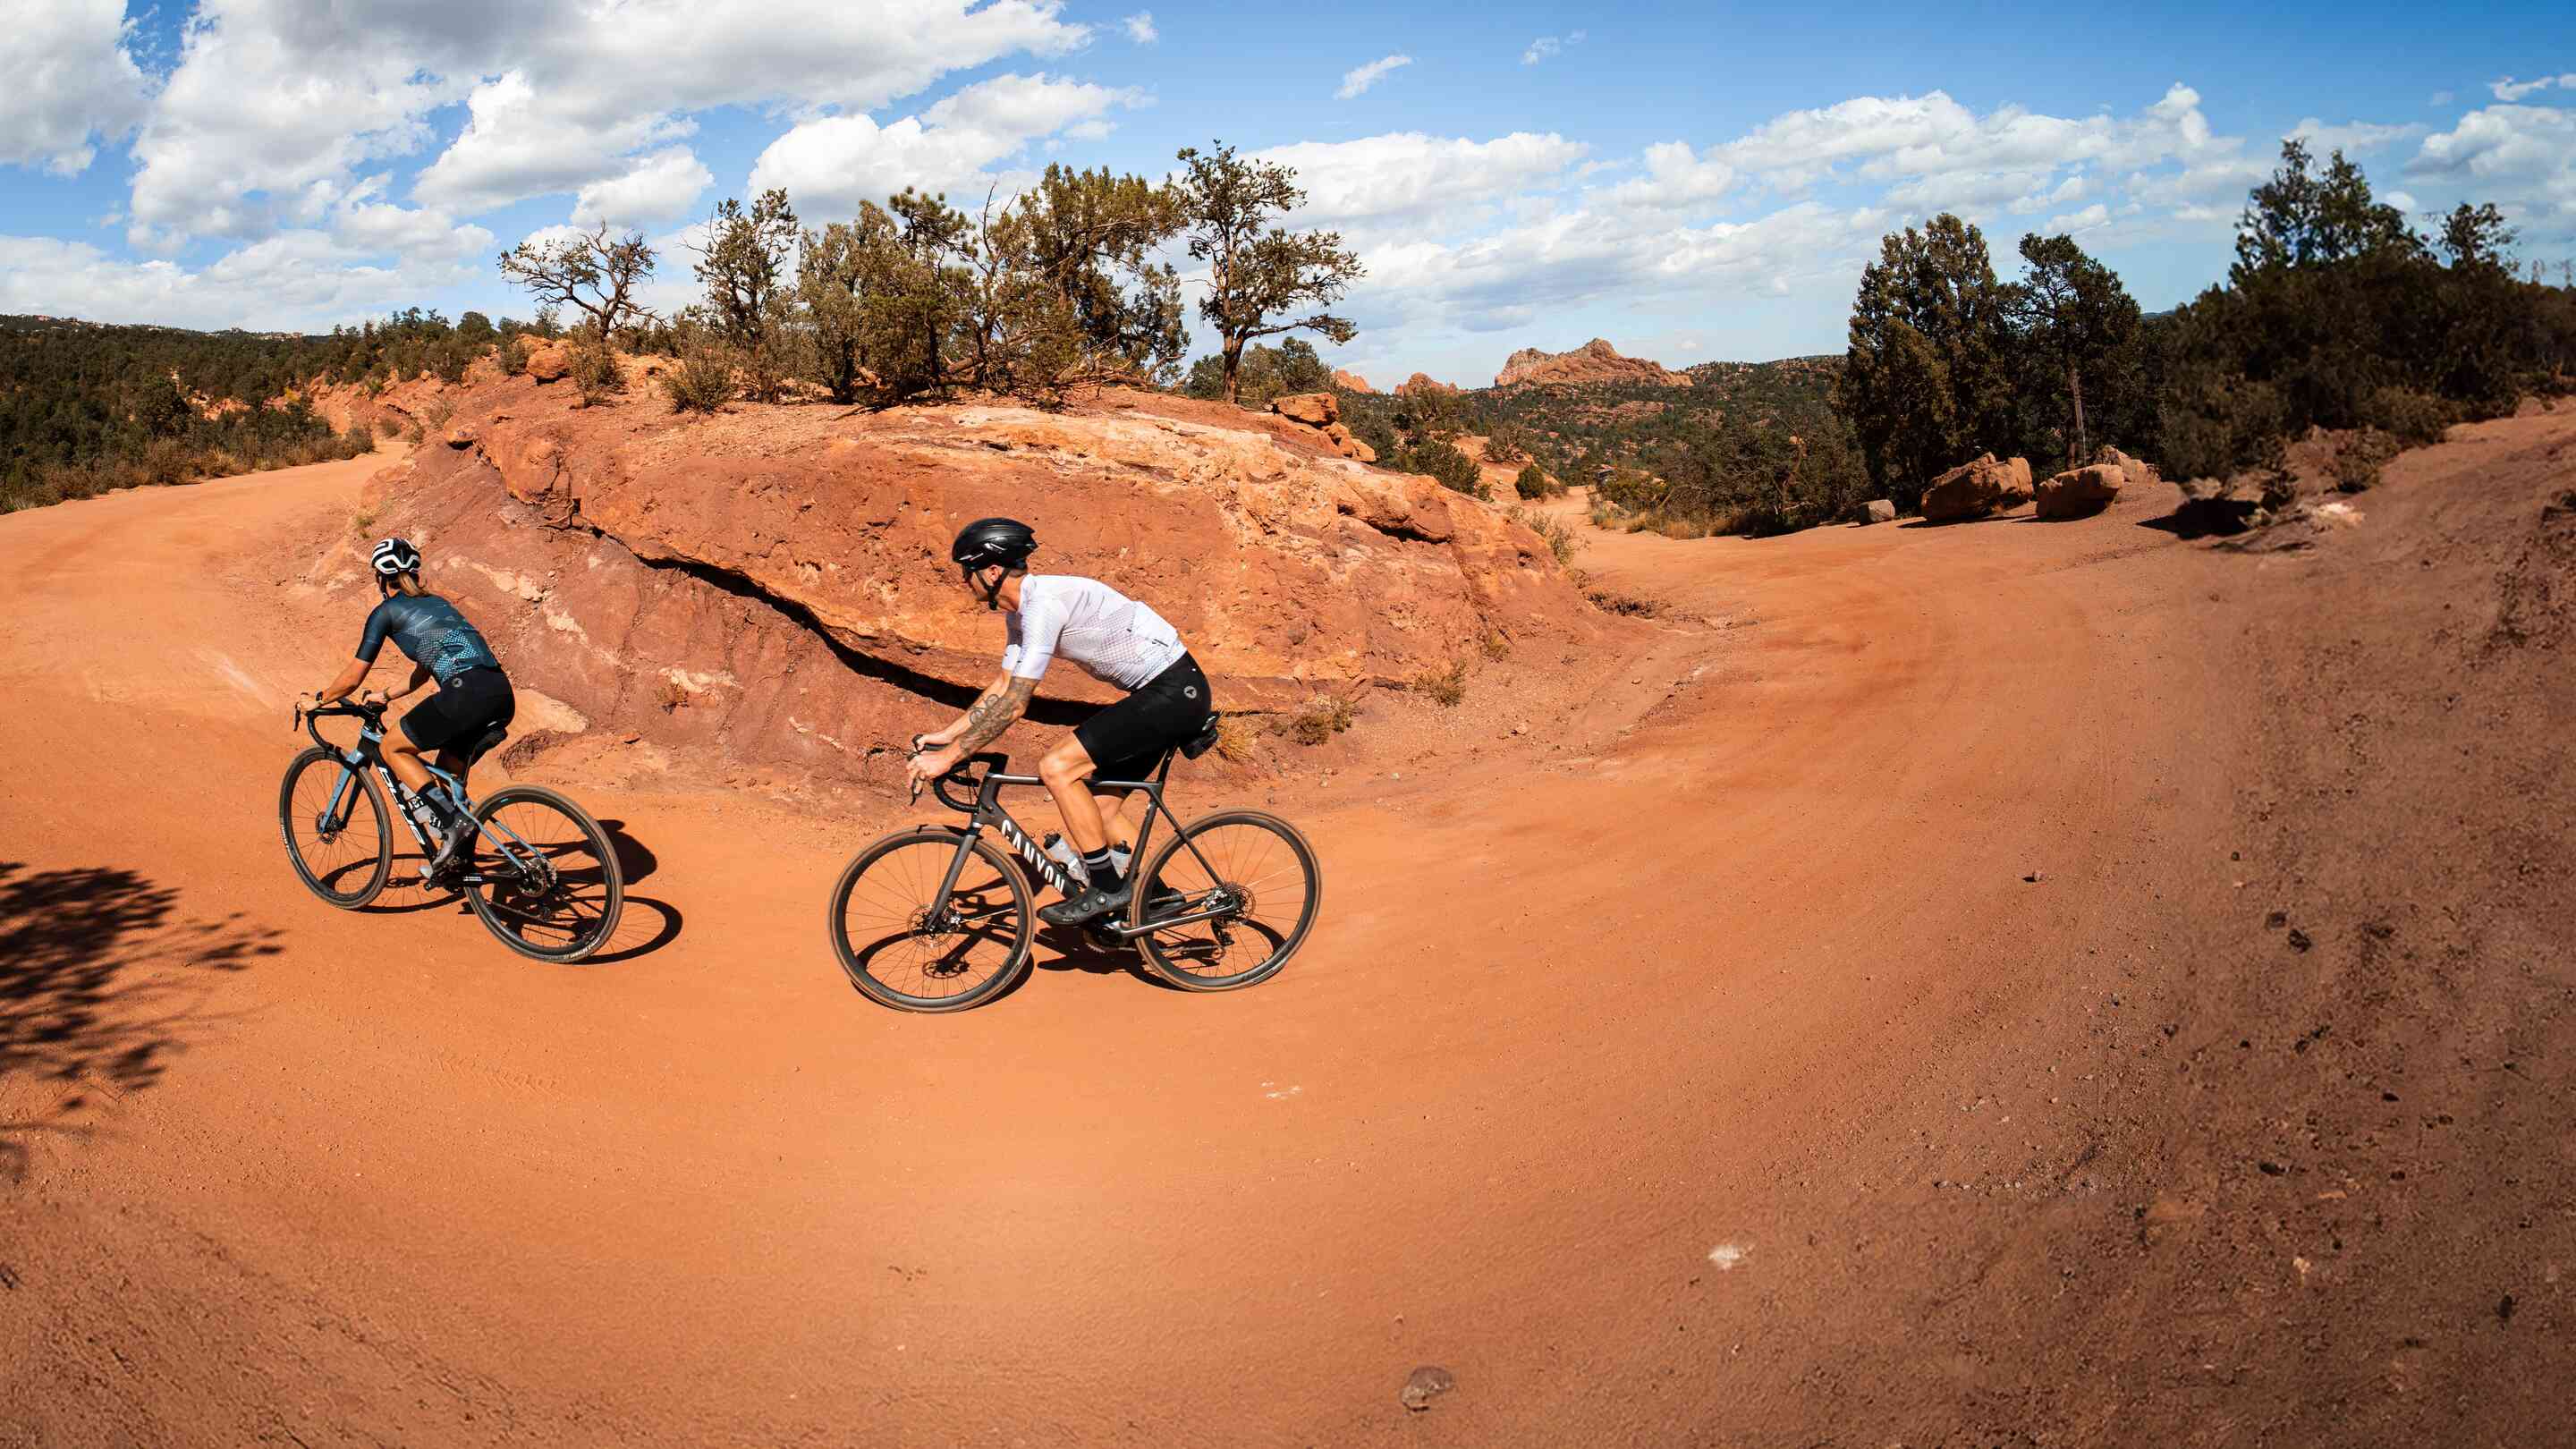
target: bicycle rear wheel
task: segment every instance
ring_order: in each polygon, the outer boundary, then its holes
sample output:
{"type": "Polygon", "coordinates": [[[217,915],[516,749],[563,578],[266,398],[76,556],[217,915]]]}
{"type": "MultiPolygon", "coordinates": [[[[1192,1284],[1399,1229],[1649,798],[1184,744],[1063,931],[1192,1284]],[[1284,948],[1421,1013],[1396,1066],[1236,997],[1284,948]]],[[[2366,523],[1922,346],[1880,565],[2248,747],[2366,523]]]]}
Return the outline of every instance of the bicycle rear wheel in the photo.
{"type": "Polygon", "coordinates": [[[1129,923],[1144,928],[1149,921],[1216,912],[1209,919],[1147,930],[1133,938],[1151,969],[1169,983],[1191,991],[1223,991],[1254,985],[1278,973],[1302,944],[1320,911],[1321,873],[1311,847],[1289,823],[1264,812],[1233,809],[1204,817],[1162,846],[1137,879],[1129,923]]]}
{"type": "Polygon", "coordinates": [[[369,904],[385,887],[392,859],[391,814],[379,782],[367,772],[350,770],[341,756],[320,748],[307,748],[291,762],[282,781],[279,799],[281,831],[290,861],[302,882],[320,899],[338,908],[353,910],[369,904]]]}
{"type": "Polygon", "coordinates": [[[476,881],[463,889],[468,903],[489,931],[513,950],[536,959],[569,964],[586,958],[611,939],[623,906],[622,871],[606,832],[577,804],[557,792],[535,785],[512,785],[476,805],[474,814],[485,826],[475,842],[467,874],[476,881]]]}
{"type": "Polygon", "coordinates": [[[958,831],[932,828],[896,833],[874,843],[853,860],[836,883],[828,904],[827,929],[839,961],[855,987],[874,1001],[897,1009],[927,1013],[960,1011],[988,1001],[1009,987],[1027,968],[1034,923],[1032,891],[1019,865],[980,837],[972,842],[944,908],[939,907],[939,889],[961,848],[958,831]]]}

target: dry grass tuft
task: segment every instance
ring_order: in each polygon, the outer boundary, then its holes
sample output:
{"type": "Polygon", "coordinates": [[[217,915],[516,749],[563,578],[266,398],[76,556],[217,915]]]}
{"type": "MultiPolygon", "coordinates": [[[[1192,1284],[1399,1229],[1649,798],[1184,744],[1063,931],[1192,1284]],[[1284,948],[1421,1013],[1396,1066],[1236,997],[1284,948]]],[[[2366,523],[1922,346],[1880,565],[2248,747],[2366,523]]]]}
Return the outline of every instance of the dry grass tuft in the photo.
{"type": "Polygon", "coordinates": [[[1464,658],[1454,658],[1443,668],[1424,671],[1416,676],[1409,687],[1444,708],[1454,708],[1462,701],[1466,690],[1467,663],[1464,658]]]}
{"type": "Polygon", "coordinates": [[[1323,744],[1333,736],[1347,731],[1355,721],[1357,710],[1356,702],[1350,697],[1326,695],[1314,698],[1298,710],[1280,718],[1279,731],[1298,744],[1311,747],[1323,744]]]}
{"type": "Polygon", "coordinates": [[[1227,714],[1220,716],[1214,749],[1218,756],[1230,763],[1247,764],[1254,758],[1256,740],[1253,729],[1241,715],[1227,714]]]}

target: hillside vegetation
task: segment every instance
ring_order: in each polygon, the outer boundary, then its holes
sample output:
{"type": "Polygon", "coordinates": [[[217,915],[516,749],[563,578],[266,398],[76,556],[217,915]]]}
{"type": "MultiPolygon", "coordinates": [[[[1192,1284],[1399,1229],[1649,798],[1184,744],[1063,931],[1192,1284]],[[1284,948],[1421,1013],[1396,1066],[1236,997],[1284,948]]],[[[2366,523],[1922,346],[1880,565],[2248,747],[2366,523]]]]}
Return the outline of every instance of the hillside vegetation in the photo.
{"type": "Polygon", "coordinates": [[[315,383],[351,383],[376,391],[396,380],[427,375],[457,381],[474,357],[508,346],[524,325],[468,313],[460,323],[417,309],[325,335],[191,331],[167,327],[105,325],[45,317],[0,316],[0,513],[139,485],[159,485],[355,456],[374,447],[373,429],[357,426],[338,434],[302,400],[315,383]]]}

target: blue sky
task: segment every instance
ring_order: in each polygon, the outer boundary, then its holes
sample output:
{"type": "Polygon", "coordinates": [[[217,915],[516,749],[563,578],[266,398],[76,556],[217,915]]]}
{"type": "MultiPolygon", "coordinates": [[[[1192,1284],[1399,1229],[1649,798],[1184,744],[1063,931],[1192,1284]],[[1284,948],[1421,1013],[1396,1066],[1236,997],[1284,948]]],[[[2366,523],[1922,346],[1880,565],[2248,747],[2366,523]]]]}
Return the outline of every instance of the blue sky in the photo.
{"type": "Polygon", "coordinates": [[[1951,209],[1983,225],[2004,271],[2023,231],[2066,230],[2119,269],[2150,308],[2180,302],[2224,272],[2234,214],[2291,133],[2352,151],[2384,194],[2419,212],[2493,199],[2522,227],[2524,256],[2556,262],[2576,252],[2576,33],[2561,7],[2203,6],[2071,22],[2062,6],[1763,8],[1562,5],[1213,7],[990,0],[221,0],[128,9],[115,0],[10,0],[18,42],[0,52],[0,310],[208,327],[323,328],[408,304],[525,314],[490,265],[497,250],[551,227],[606,220],[664,243],[663,306],[688,300],[688,231],[720,198],[784,184],[809,222],[912,183],[979,200],[1054,160],[1162,175],[1178,147],[1219,138],[1295,165],[1311,194],[1302,224],[1339,227],[1371,269],[1344,307],[1364,330],[1331,358],[1386,384],[1416,370],[1474,385],[1524,345],[1562,351],[1596,335],[1670,364],[1839,350],[1854,279],[1884,231],[1951,209]]]}

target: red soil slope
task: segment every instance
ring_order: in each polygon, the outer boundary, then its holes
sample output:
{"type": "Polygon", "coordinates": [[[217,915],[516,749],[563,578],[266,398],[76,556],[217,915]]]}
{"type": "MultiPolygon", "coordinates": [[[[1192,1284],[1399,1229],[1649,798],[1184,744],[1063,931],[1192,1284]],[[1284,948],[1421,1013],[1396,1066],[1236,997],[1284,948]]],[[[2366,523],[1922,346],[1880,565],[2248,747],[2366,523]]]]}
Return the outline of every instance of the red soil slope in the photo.
{"type": "MultiPolygon", "coordinates": [[[[1161,992],[1096,956],[1055,957],[1013,997],[955,1019],[883,1013],[842,985],[818,929],[832,871],[895,810],[830,821],[725,793],[574,785],[636,848],[628,941],[584,968],[540,969],[502,952],[455,908],[396,893],[366,916],[322,909],[278,859],[273,814],[289,696],[335,666],[358,619],[267,564],[276,537],[348,515],[371,461],[111,498],[0,518],[0,1011],[0,1443],[2539,1444],[2563,1433],[2576,1245],[2567,761],[2570,514],[2575,417],[2492,423],[2406,460],[2302,551],[2239,554],[2149,528],[2176,499],[2156,486],[2086,521],[1828,529],[1764,543],[1590,535],[1592,586],[1662,606],[1635,639],[1485,669],[1458,712],[1373,701],[1357,735],[1397,740],[1332,782],[1272,791],[1318,842],[1331,882],[1318,936],[1277,981],[1230,997],[1161,992]],[[1416,1415],[1397,1392],[1426,1364],[1457,1384],[1416,1415]]],[[[1221,803],[1211,776],[1183,775],[1188,805],[1221,803]]]]}

